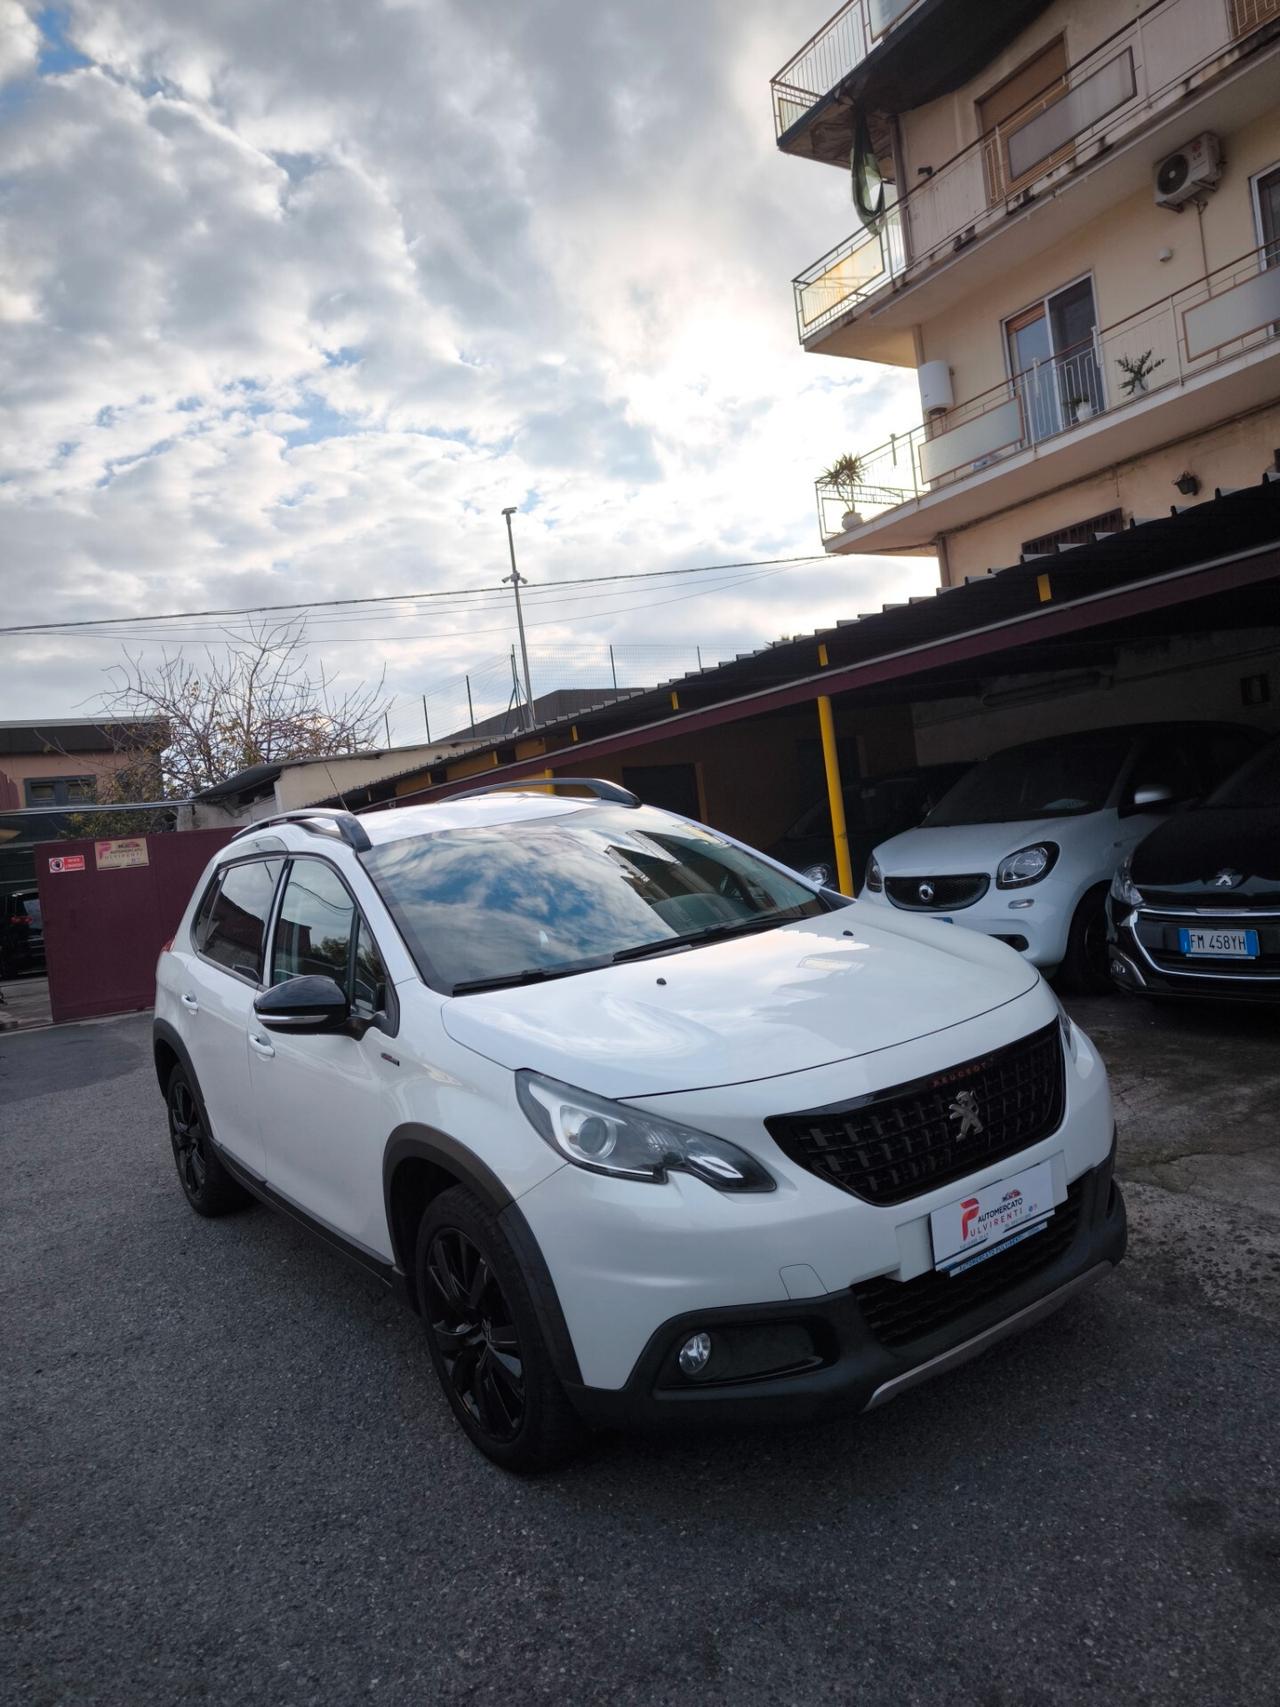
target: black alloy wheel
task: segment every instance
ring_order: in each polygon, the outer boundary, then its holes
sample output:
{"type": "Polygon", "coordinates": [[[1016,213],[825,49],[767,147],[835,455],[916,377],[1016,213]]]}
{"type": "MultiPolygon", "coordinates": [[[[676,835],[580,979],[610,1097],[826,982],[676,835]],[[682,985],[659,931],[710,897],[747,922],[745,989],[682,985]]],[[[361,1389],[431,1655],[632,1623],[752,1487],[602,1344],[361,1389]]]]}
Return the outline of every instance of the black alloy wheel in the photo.
{"type": "Polygon", "coordinates": [[[201,1100],[184,1067],[178,1064],[171,1072],[166,1095],[169,1131],[175,1164],[184,1193],[192,1208],[202,1216],[212,1217],[226,1213],[250,1201],[249,1196],[224,1167],[211,1140],[201,1100]]]}
{"type": "Polygon", "coordinates": [[[192,1090],[186,1080],[175,1075],[169,1094],[169,1127],[175,1162],[183,1188],[189,1198],[197,1198],[203,1189],[207,1175],[207,1151],[203,1121],[192,1090]]]}
{"type": "Polygon", "coordinates": [[[436,1230],[427,1248],[425,1313],[448,1384],[471,1419],[473,1429],[498,1445],[507,1445],[518,1437],[526,1410],[525,1372],[515,1314],[488,1259],[464,1232],[452,1226],[436,1230]]]}
{"type": "Polygon", "coordinates": [[[1078,905],[1070,927],[1067,949],[1060,971],[1060,982],[1068,991],[1083,995],[1108,994],[1113,987],[1109,972],[1109,953],[1105,907],[1107,885],[1100,885],[1087,892],[1078,905]]]}
{"type": "Polygon", "coordinates": [[[581,1451],[589,1434],[572,1406],[558,1374],[524,1268],[498,1215],[467,1187],[449,1187],[430,1202],[420,1222],[415,1243],[414,1277],[430,1355],[450,1408],[473,1444],[496,1465],[514,1473],[533,1474],[561,1465],[581,1451]]]}

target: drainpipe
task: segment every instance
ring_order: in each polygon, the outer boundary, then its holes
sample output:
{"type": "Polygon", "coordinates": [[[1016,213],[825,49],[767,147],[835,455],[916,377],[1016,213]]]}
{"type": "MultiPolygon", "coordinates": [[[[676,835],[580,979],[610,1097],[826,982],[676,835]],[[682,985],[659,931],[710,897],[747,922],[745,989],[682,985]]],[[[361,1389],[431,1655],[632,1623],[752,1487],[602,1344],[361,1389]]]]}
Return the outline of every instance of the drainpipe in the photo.
{"type": "Polygon", "coordinates": [[[823,694],[817,698],[817,704],[837,871],[837,887],[841,893],[851,896],[855,894],[851,858],[845,816],[831,698],[823,694]]]}

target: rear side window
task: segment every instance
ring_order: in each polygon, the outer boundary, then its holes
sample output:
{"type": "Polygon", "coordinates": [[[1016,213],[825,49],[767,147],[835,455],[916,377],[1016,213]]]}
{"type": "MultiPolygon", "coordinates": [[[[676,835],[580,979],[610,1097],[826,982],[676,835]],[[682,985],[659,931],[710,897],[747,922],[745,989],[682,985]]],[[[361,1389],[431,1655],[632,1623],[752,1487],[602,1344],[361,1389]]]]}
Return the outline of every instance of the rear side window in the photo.
{"type": "Polygon", "coordinates": [[[196,950],[207,958],[256,982],[261,981],[266,924],[283,861],[276,859],[246,862],[225,868],[205,897],[194,925],[193,934],[196,950]]]}

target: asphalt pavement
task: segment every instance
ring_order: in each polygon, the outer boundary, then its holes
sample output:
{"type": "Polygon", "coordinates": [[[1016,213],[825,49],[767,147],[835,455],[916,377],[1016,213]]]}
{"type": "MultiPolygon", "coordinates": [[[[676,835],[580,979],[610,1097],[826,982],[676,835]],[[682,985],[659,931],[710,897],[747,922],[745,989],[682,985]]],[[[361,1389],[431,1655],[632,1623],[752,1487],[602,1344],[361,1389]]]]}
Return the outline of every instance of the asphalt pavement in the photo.
{"type": "Polygon", "coordinates": [[[1114,1070],[1133,1229],[1125,1267],[1033,1332],[866,1418],[810,1429],[671,1440],[605,1437],[579,1465],[534,1482],[493,1469],[461,1437],[434,1382],[417,1322],[374,1283],[262,1208],[210,1223],[190,1214],[174,1178],[144,1016],[0,1038],[0,1483],[5,1503],[0,1648],[0,1701],[31,1707],[68,1703],[836,1703],[1046,1707],[1083,1702],[1231,1707],[1277,1701],[1280,1685],[1280,1022],[1256,1013],[1188,1010],[1173,1021],[1137,1003],[1081,1004],[1114,1070]]]}

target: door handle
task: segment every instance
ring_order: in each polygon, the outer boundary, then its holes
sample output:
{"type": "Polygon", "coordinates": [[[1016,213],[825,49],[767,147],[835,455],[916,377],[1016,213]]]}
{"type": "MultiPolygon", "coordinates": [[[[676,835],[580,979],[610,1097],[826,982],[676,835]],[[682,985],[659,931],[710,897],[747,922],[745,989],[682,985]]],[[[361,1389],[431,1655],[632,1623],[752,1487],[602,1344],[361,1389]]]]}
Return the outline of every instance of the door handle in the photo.
{"type": "Polygon", "coordinates": [[[267,1038],[259,1034],[249,1034],[249,1044],[257,1053],[265,1058],[272,1058],[275,1054],[274,1048],[267,1038]]]}
{"type": "Polygon", "coordinates": [[[181,1002],[189,1011],[194,1013],[199,1011],[199,1003],[197,998],[194,994],[188,993],[184,993],[181,997],[181,1002]]]}

